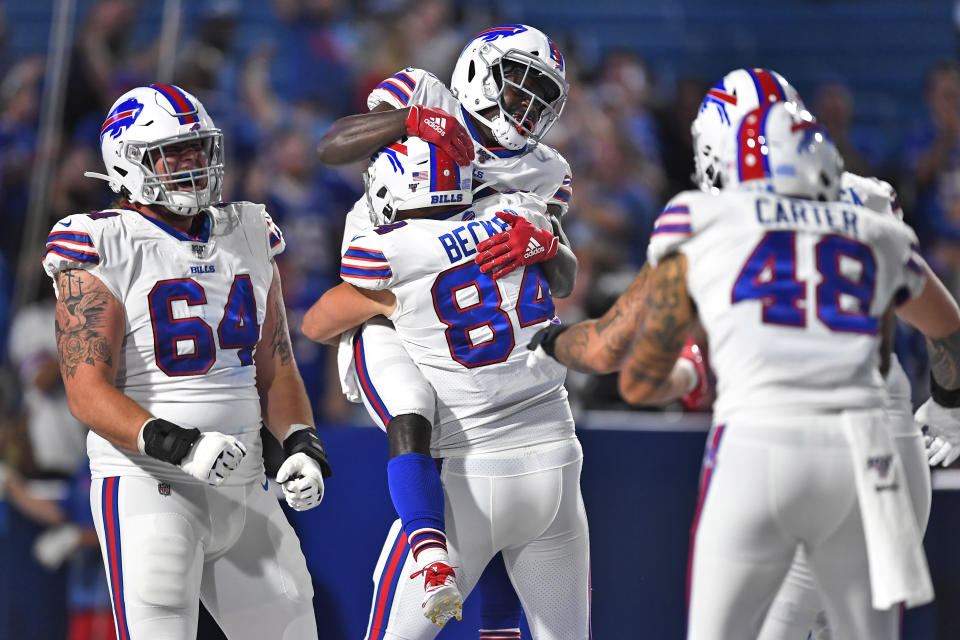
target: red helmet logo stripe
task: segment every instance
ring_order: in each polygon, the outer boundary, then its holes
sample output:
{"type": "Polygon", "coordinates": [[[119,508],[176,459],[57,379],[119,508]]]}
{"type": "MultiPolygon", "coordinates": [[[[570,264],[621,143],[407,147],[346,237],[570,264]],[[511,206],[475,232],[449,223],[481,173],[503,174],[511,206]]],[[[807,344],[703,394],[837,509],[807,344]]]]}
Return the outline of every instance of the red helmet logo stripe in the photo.
{"type": "Polygon", "coordinates": [[[744,117],[738,132],[738,170],[740,183],[760,179],[770,176],[768,158],[763,151],[764,125],[771,106],[767,104],[750,112],[744,117]]]}
{"type": "Polygon", "coordinates": [[[785,94],[778,80],[766,69],[755,68],[749,71],[757,88],[760,105],[781,101],[786,99],[785,94]]]}

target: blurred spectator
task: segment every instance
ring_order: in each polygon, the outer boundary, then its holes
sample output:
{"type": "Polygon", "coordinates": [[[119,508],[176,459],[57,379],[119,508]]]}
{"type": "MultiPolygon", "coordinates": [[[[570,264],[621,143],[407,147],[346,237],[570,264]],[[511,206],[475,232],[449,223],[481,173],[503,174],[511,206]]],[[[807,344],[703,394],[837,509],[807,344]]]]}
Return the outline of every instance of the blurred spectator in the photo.
{"type": "Polygon", "coordinates": [[[855,104],[853,95],[845,83],[836,77],[820,84],[815,91],[813,103],[811,107],[818,120],[824,125],[844,160],[844,170],[863,176],[876,176],[883,159],[882,144],[876,135],[866,130],[854,127],[854,116],[855,104]]]}
{"type": "MultiPolygon", "coordinates": [[[[302,315],[324,292],[339,281],[339,245],[346,214],[360,195],[363,186],[347,182],[340,171],[319,169],[313,149],[313,137],[302,130],[292,129],[279,132],[265,149],[247,181],[247,188],[252,198],[263,202],[284,232],[287,248],[277,259],[284,285],[284,297],[288,307],[291,326],[299,326],[302,315]]],[[[337,381],[334,352],[304,338],[299,331],[292,331],[291,336],[295,355],[308,392],[321,418],[340,419],[346,409],[337,381]]]]}
{"type": "Polygon", "coordinates": [[[273,88],[283,99],[292,103],[307,102],[314,104],[327,114],[338,115],[352,111],[351,92],[352,65],[357,39],[351,20],[346,19],[350,16],[349,7],[341,0],[273,0],[279,21],[276,53],[269,73],[273,88]]]}
{"type": "Polygon", "coordinates": [[[14,318],[10,335],[10,356],[19,373],[36,476],[70,478],[85,458],[85,440],[87,430],[70,413],[60,374],[54,328],[55,304],[52,287],[44,278],[38,285],[43,288],[36,302],[21,309],[14,318]]]}
{"type": "Polygon", "coordinates": [[[0,241],[0,250],[14,263],[22,236],[24,218],[27,209],[32,166],[37,144],[37,118],[40,100],[40,83],[43,73],[43,59],[32,56],[18,62],[0,82],[0,199],[5,227],[3,237],[0,241]]]}
{"type": "Polygon", "coordinates": [[[679,79],[676,85],[673,99],[665,104],[658,111],[658,125],[660,136],[660,145],[663,169],[666,174],[667,184],[666,193],[670,196],[684,190],[695,188],[692,178],[694,172],[693,149],[691,124],[697,115],[701,104],[709,87],[702,79],[688,76],[679,79]]]}
{"type": "Polygon", "coordinates": [[[956,278],[960,267],[960,67],[953,61],[938,64],[931,69],[927,77],[926,88],[927,118],[912,131],[907,141],[906,156],[916,195],[914,226],[921,235],[922,244],[931,258],[932,266],[938,270],[955,297],[960,293],[960,281],[956,278]]]}
{"type": "Polygon", "coordinates": [[[128,88],[139,84],[137,75],[148,77],[155,71],[157,49],[142,48],[133,52],[133,30],[139,8],[139,0],[96,0],[87,13],[74,45],[69,67],[64,114],[65,136],[70,139],[80,126],[98,132],[102,118],[117,97],[128,88]]]}

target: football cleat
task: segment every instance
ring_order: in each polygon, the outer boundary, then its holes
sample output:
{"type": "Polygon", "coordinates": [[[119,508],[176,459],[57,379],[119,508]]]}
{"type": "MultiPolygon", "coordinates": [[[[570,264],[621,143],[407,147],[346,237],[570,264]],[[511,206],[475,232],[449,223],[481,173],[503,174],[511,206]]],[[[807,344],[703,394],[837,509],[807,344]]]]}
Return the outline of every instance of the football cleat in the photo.
{"type": "Polygon", "coordinates": [[[454,568],[443,562],[435,562],[410,575],[410,579],[424,574],[425,581],[424,586],[425,592],[422,604],[424,616],[439,626],[444,626],[453,617],[461,621],[463,599],[456,584],[454,568]]]}

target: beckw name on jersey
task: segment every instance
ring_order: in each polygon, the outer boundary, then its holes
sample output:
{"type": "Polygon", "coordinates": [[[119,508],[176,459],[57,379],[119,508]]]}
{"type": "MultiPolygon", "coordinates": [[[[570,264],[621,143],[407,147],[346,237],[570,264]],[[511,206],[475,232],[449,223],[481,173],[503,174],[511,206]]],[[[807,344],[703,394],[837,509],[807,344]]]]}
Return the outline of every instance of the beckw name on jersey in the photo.
{"type": "Polygon", "coordinates": [[[438,236],[439,241],[443,247],[452,265],[465,258],[476,253],[476,245],[485,239],[508,229],[509,225],[498,218],[494,218],[486,220],[472,221],[455,229],[451,232],[438,236]],[[484,237],[478,237],[479,232],[484,237]]]}

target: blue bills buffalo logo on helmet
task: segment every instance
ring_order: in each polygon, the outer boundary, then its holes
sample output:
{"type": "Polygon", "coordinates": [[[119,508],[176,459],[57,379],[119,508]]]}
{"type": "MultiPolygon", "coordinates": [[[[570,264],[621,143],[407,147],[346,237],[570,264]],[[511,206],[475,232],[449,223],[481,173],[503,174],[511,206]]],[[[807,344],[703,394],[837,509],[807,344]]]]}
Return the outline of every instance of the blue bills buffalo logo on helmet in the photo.
{"type": "Polygon", "coordinates": [[[111,111],[101,128],[100,136],[101,142],[108,133],[115,139],[117,138],[134,123],[142,110],[144,105],[132,97],[118,105],[111,111]]]}
{"type": "Polygon", "coordinates": [[[527,31],[527,26],[519,24],[509,24],[494,27],[481,32],[474,37],[474,40],[480,39],[486,42],[490,42],[505,37],[516,35],[527,31]]]}

